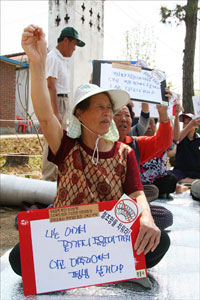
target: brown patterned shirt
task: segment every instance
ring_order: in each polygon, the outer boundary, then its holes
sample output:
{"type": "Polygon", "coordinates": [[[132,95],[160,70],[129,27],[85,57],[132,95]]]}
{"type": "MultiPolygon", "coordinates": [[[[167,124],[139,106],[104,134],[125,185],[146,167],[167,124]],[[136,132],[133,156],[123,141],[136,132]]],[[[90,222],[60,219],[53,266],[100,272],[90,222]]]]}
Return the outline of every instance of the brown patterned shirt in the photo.
{"type": "Polygon", "coordinates": [[[138,190],[144,190],[140,179],[139,171],[134,152],[130,147],[120,142],[116,142],[110,152],[99,152],[99,161],[97,165],[94,165],[91,159],[92,158],[93,150],[89,148],[79,139],[72,139],[67,136],[65,130],[60,147],[56,155],[53,154],[49,148],[48,160],[58,165],[58,181],[57,192],[53,206],[56,207],[90,203],[107,201],[119,199],[125,192],[128,195],[138,190]]]}

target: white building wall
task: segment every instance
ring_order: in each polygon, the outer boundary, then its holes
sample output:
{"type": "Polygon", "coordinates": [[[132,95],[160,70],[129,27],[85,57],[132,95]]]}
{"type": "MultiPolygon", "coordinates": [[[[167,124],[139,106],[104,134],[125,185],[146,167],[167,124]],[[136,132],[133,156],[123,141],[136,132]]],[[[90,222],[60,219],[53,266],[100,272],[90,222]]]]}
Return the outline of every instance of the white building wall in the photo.
{"type": "Polygon", "coordinates": [[[85,47],[76,47],[76,50],[70,60],[71,82],[71,95],[73,95],[77,86],[83,83],[89,82],[92,71],[92,60],[97,59],[103,59],[104,28],[103,24],[104,14],[104,0],[92,1],[84,0],[86,1],[76,0],[49,0],[49,19],[48,42],[48,50],[50,50],[57,45],[57,39],[61,31],[64,27],[71,26],[75,28],[79,33],[80,39],[86,43],[85,47]],[[69,17],[68,24],[65,19],[66,15],[69,17]],[[59,24],[55,21],[59,19],[60,20],[59,24]]]}

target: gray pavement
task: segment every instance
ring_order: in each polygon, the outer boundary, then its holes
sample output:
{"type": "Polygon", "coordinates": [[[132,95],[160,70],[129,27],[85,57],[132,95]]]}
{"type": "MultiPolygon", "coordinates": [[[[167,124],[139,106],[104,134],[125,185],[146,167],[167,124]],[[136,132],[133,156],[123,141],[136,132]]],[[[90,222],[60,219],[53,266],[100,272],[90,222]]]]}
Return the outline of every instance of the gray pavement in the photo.
{"type": "Polygon", "coordinates": [[[163,206],[172,211],[174,217],[174,221],[172,226],[168,228],[171,244],[170,248],[163,260],[156,266],[148,271],[151,280],[153,284],[152,289],[146,290],[135,282],[126,282],[100,286],[96,286],[46,294],[26,297],[23,295],[22,282],[21,277],[17,276],[11,269],[8,262],[8,257],[9,251],[1,257],[1,300],[20,300],[24,299],[39,300],[44,300],[48,299],[53,300],[67,299],[80,300],[105,300],[117,299],[124,300],[132,299],[135,300],[190,300],[200,300],[200,236],[199,231],[200,219],[199,215],[200,209],[200,202],[192,200],[188,191],[180,195],[174,194],[174,200],[170,201],[162,200],[158,200],[152,203],[163,206]]]}

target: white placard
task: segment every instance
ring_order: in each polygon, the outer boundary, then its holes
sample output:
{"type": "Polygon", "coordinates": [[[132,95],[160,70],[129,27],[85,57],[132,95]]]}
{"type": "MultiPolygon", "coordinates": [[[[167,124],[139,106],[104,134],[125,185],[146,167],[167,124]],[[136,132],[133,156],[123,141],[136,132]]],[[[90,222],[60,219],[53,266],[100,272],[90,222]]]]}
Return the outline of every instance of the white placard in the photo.
{"type": "Polygon", "coordinates": [[[101,70],[100,87],[107,89],[121,89],[127,91],[132,99],[137,99],[141,101],[143,100],[152,103],[162,103],[161,85],[159,81],[154,78],[151,74],[151,71],[147,70],[143,70],[140,72],[121,69],[116,68],[112,68],[112,64],[103,63],[105,64],[101,64],[101,70]]]}
{"type": "Polygon", "coordinates": [[[131,235],[126,235],[122,234],[106,222],[101,217],[103,213],[102,211],[99,217],[93,218],[88,218],[84,221],[78,219],[70,221],[65,221],[51,222],[47,219],[30,221],[31,227],[32,243],[34,266],[35,271],[36,289],[37,293],[42,293],[49,291],[61,290],[71,288],[81,287],[108,282],[130,279],[136,277],[135,263],[132,246],[131,235]],[[104,227],[106,234],[102,235],[102,227],[104,227]]]}
{"type": "Polygon", "coordinates": [[[200,96],[193,96],[192,98],[194,110],[194,113],[196,117],[200,117],[200,96]]]}
{"type": "MultiPolygon", "coordinates": [[[[141,113],[142,107],[142,103],[140,102],[134,101],[134,105],[133,110],[135,114],[135,117],[138,118],[139,118],[141,113]]],[[[150,118],[151,117],[156,118],[160,117],[159,116],[157,109],[156,104],[149,103],[150,118]]]]}
{"type": "MultiPolygon", "coordinates": [[[[157,118],[159,118],[159,116],[157,108],[157,104],[148,103],[149,105],[150,117],[157,118]]],[[[134,111],[136,119],[137,118],[139,118],[141,113],[142,108],[142,104],[141,102],[133,101],[134,103],[133,111],[134,111]]],[[[170,101],[169,100],[168,112],[168,116],[171,117],[174,115],[174,104],[175,106],[174,102],[170,101]]]]}

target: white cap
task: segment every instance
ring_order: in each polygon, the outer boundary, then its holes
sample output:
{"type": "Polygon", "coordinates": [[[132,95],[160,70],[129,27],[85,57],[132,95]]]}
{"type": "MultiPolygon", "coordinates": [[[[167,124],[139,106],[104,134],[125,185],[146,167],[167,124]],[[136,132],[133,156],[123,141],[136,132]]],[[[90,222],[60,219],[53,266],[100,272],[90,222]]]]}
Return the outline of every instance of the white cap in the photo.
{"type": "Polygon", "coordinates": [[[184,118],[185,117],[189,117],[187,118],[193,119],[195,116],[191,113],[182,113],[179,117],[179,121],[182,122],[183,122],[184,118]]]}
{"type": "Polygon", "coordinates": [[[76,90],[73,100],[71,100],[71,104],[72,114],[74,114],[75,109],[78,104],[84,100],[92,96],[97,94],[107,92],[111,100],[113,107],[114,114],[118,111],[124,106],[128,104],[130,99],[130,95],[126,91],[120,90],[114,89],[116,90],[110,89],[103,89],[98,86],[94,84],[92,84],[87,83],[79,86],[76,90]]]}

